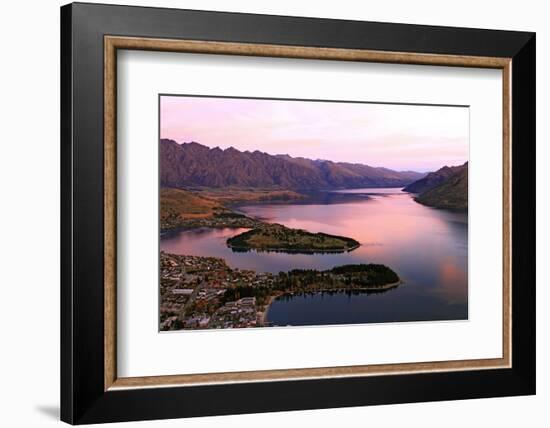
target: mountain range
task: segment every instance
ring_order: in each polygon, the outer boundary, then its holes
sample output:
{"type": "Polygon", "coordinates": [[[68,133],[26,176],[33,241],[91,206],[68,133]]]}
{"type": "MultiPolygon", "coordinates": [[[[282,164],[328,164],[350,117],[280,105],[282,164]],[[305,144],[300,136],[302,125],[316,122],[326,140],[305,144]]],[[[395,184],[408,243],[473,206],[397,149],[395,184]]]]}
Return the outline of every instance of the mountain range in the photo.
{"type": "Polygon", "coordinates": [[[338,188],[383,187],[402,187],[423,178],[426,174],[412,171],[396,171],[381,167],[374,167],[362,164],[328,161],[330,160],[314,160],[286,155],[272,155],[258,151],[240,151],[232,147],[223,150],[218,147],[212,148],[193,142],[180,144],[171,139],[160,139],[160,181],[162,187],[184,188],[189,187],[247,187],[266,188],[275,187],[288,189],[307,190],[338,188]]]}

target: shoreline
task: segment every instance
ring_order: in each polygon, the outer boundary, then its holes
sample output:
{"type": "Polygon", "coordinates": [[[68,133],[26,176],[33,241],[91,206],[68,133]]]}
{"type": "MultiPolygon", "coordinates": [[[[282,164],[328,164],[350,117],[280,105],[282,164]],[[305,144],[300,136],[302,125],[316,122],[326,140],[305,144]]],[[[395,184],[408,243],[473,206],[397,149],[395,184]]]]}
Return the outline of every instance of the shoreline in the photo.
{"type": "Polygon", "coordinates": [[[222,225],[209,226],[205,225],[193,226],[183,225],[176,226],[169,228],[160,229],[159,235],[161,236],[164,234],[172,232],[177,232],[179,231],[184,232],[203,229],[247,229],[251,230],[253,228],[244,226],[222,225]]]}
{"type": "Polygon", "coordinates": [[[261,313],[260,317],[259,318],[259,326],[261,327],[265,327],[265,325],[269,311],[270,307],[274,300],[282,294],[274,294],[269,297],[269,298],[265,306],[265,308],[261,313]]]}
{"type": "Polygon", "coordinates": [[[228,243],[226,243],[227,247],[234,251],[241,252],[247,252],[251,251],[262,252],[274,252],[294,254],[334,254],[350,252],[355,250],[361,246],[361,244],[356,245],[347,249],[330,249],[322,250],[314,249],[316,250],[300,249],[270,248],[262,249],[264,248],[254,248],[252,247],[248,248],[235,246],[228,243]]]}

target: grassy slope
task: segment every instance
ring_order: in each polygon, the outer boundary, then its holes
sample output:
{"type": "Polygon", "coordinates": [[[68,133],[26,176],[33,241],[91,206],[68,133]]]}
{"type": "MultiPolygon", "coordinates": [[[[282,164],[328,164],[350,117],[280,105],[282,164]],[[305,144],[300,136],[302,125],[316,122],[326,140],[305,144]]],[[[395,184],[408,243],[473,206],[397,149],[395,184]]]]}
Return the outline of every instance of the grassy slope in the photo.
{"type": "Polygon", "coordinates": [[[185,190],[169,188],[161,188],[160,208],[161,223],[170,218],[178,217],[182,219],[188,219],[205,218],[210,217],[217,213],[230,212],[217,201],[210,198],[204,197],[185,190]]]}
{"type": "Polygon", "coordinates": [[[466,168],[453,175],[439,185],[421,194],[415,198],[416,201],[425,205],[439,208],[458,209],[468,209],[468,168],[466,168]]]}
{"type": "Polygon", "coordinates": [[[245,216],[235,213],[225,205],[237,202],[276,201],[299,199],[304,196],[291,191],[263,189],[231,189],[215,190],[211,189],[187,190],[172,188],[161,188],[160,201],[160,222],[162,230],[181,226],[190,227],[246,227],[250,228],[257,227],[258,222],[245,216]]]}

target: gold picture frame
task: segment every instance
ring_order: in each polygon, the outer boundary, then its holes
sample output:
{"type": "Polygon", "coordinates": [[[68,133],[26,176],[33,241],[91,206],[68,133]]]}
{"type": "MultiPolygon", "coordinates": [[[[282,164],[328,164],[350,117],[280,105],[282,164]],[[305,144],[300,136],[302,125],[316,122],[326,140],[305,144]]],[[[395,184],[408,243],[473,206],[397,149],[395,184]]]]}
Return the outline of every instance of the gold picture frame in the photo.
{"type": "Polygon", "coordinates": [[[115,36],[107,35],[103,38],[104,46],[104,327],[104,391],[156,387],[205,385],[231,383],[368,376],[436,372],[510,368],[512,361],[512,302],[511,281],[512,275],[511,194],[512,176],[511,153],[512,58],[480,56],[432,54],[297,46],[224,42],[115,36]],[[503,153],[503,226],[502,343],[502,358],[352,366],[215,373],[138,377],[118,377],[116,365],[116,306],[116,176],[116,118],[117,50],[137,50],[208,54],[213,55],[233,55],[368,62],[502,69],[502,83],[503,106],[502,117],[503,133],[502,137],[503,153]]]}

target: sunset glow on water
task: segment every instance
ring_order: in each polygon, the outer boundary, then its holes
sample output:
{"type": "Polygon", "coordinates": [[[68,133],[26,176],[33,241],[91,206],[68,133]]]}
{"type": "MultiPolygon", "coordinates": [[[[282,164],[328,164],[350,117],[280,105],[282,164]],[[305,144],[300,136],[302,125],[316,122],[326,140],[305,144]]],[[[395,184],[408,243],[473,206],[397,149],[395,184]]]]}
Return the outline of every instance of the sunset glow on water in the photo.
{"type": "Polygon", "coordinates": [[[195,231],[173,231],[163,235],[160,249],[169,253],[222,257],[231,267],[259,271],[277,272],[300,268],[328,269],[338,265],[360,263],[379,263],[387,265],[397,272],[403,282],[399,287],[380,294],[336,295],[319,294],[275,300],[269,311],[269,320],[278,325],[304,325],[425,320],[467,319],[468,280],[467,279],[468,255],[467,249],[468,233],[467,213],[436,209],[417,204],[411,195],[398,189],[354,189],[348,202],[324,200],[322,204],[315,201],[292,204],[263,204],[243,206],[238,209],[250,216],[314,232],[320,231],[331,234],[351,237],[362,243],[359,248],[350,252],[338,254],[294,254],[259,252],[235,253],[224,244],[226,239],[243,231],[232,229],[210,229],[195,231]]]}

